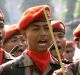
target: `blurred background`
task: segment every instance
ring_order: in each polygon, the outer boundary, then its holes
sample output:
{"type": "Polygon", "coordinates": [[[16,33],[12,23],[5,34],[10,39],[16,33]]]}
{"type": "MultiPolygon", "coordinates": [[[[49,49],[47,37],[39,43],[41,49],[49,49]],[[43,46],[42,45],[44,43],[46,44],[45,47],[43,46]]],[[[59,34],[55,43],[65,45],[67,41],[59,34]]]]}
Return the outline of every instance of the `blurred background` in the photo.
{"type": "Polygon", "coordinates": [[[51,6],[52,14],[52,20],[60,20],[64,21],[64,22],[67,27],[67,34],[66,35],[68,39],[72,39],[73,38],[72,33],[72,32],[80,22],[80,0],[0,0],[0,10],[1,8],[4,14],[5,19],[5,23],[6,25],[10,25],[14,24],[18,22],[23,12],[28,8],[36,5],[47,4],[51,6]]]}

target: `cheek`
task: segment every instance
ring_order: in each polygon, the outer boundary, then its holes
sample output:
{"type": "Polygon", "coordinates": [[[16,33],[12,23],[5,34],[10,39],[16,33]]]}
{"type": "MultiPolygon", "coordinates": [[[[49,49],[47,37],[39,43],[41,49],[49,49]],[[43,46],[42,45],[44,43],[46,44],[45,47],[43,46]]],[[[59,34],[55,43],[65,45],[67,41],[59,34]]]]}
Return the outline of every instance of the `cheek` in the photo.
{"type": "Polygon", "coordinates": [[[27,38],[26,39],[28,44],[33,43],[35,43],[38,37],[37,35],[36,37],[36,32],[35,34],[31,34],[27,35],[27,38]]]}
{"type": "Polygon", "coordinates": [[[4,46],[5,50],[9,52],[13,47],[12,45],[7,43],[8,44],[4,44],[4,46]]]}
{"type": "Polygon", "coordinates": [[[7,44],[10,48],[14,48],[12,47],[16,46],[16,43],[11,42],[7,44]]]}
{"type": "Polygon", "coordinates": [[[62,53],[63,53],[66,47],[66,42],[63,38],[62,43],[62,53]]]}
{"type": "Polygon", "coordinates": [[[51,34],[49,34],[49,37],[52,41],[52,37],[51,34]]]}
{"type": "Polygon", "coordinates": [[[63,39],[62,42],[62,44],[65,48],[66,46],[66,39],[63,39]]]}
{"type": "Polygon", "coordinates": [[[64,53],[64,55],[63,53],[64,57],[68,57],[68,54],[64,53]]]}
{"type": "Polygon", "coordinates": [[[53,43],[51,34],[49,34],[48,37],[51,43],[52,42],[53,43]]]}
{"type": "Polygon", "coordinates": [[[4,29],[3,31],[3,37],[5,34],[4,29]]]}

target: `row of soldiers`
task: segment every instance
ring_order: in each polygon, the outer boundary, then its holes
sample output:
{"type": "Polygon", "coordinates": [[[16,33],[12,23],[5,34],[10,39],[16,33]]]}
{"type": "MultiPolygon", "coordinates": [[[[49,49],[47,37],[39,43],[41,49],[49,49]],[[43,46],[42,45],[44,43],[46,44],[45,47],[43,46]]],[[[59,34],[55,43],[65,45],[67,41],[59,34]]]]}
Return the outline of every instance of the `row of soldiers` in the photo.
{"type": "MultiPolygon", "coordinates": [[[[63,71],[59,63],[57,55],[56,57],[55,57],[51,55],[50,50],[53,49],[55,50],[55,45],[54,41],[55,41],[56,41],[58,49],[59,49],[61,59],[64,60],[63,53],[65,49],[66,45],[66,38],[65,36],[66,32],[66,28],[65,24],[61,21],[52,21],[51,18],[51,10],[49,6],[47,5],[42,5],[38,6],[32,7],[26,10],[17,24],[10,27],[4,31],[4,19],[2,11],[0,9],[0,75],[33,75],[63,75],[63,71]],[[14,52],[11,52],[11,51],[9,43],[10,44],[11,44],[9,40],[11,39],[11,41],[17,41],[10,38],[14,36],[12,35],[15,35],[15,40],[17,37],[16,35],[20,35],[18,38],[18,41],[20,38],[20,42],[22,40],[23,42],[22,46],[19,41],[15,43],[15,48],[13,50],[17,50],[15,49],[18,48],[19,48],[20,52],[20,56],[18,56],[16,51],[15,52],[13,55],[15,55],[19,57],[14,57],[9,54],[14,52]],[[52,39],[52,38],[50,33],[48,25],[52,27],[52,31],[55,37],[55,38],[53,42],[52,39]],[[7,51],[11,53],[7,53],[5,50],[7,50],[7,51]],[[3,45],[5,49],[4,51],[3,47],[3,45]],[[47,14],[45,15],[45,12],[47,14]],[[22,39],[23,37],[25,39],[22,39]],[[47,16],[48,17],[44,17],[46,16],[47,16]],[[5,38],[4,36],[5,33],[5,38]],[[21,39],[20,37],[21,36],[21,39]],[[60,70],[57,70],[58,69],[60,70]],[[58,71],[55,71],[56,70],[58,71]]],[[[68,66],[64,66],[65,68],[64,72],[65,72],[66,75],[78,75],[76,74],[72,74],[70,73],[76,71],[70,70],[74,65],[75,67],[74,63],[70,62],[72,63],[68,66]],[[69,67],[69,71],[68,69],[69,67]]],[[[79,43],[79,32],[80,33],[79,29],[80,25],[73,33],[75,38],[74,40],[78,42],[76,43],[79,43]],[[77,38],[78,40],[76,40],[77,38]]],[[[64,61],[63,63],[65,64],[64,61]]]]}

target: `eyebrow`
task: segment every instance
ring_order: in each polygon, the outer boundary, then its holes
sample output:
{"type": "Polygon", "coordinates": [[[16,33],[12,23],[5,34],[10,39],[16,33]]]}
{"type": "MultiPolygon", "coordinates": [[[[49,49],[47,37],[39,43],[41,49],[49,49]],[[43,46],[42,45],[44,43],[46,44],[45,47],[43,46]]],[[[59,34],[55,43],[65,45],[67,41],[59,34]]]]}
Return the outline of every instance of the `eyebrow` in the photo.
{"type": "Polygon", "coordinates": [[[13,36],[12,39],[16,39],[17,37],[18,36],[13,36]]]}

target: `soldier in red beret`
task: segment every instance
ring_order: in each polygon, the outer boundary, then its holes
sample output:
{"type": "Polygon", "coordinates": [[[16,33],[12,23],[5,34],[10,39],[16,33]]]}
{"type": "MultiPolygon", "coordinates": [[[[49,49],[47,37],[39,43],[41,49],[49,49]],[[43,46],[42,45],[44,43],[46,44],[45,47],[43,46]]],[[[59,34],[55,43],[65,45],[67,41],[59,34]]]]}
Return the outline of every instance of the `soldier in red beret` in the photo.
{"type": "Polygon", "coordinates": [[[69,64],[73,62],[74,61],[73,58],[75,51],[75,45],[73,40],[67,40],[66,43],[66,48],[63,54],[64,58],[64,62],[67,64],[69,64]]]}
{"type": "MultiPolygon", "coordinates": [[[[78,59],[78,60],[72,63],[67,66],[66,65],[64,71],[65,75],[80,75],[80,59],[78,59]]],[[[79,44],[80,42],[79,43],[80,34],[80,25],[78,25],[76,29],[73,31],[74,41],[77,41],[79,44]],[[78,39],[79,40],[77,40],[77,39],[78,39]]],[[[55,75],[63,75],[63,73],[62,69],[60,69],[56,71],[52,74],[55,75]]],[[[76,55],[80,56],[80,54],[78,53],[80,53],[78,49],[78,51],[76,55]]],[[[75,55],[74,56],[77,58],[75,55]]]]}
{"type": "Polygon", "coordinates": [[[0,8],[0,65],[11,59],[13,59],[13,57],[3,49],[3,44],[5,31],[4,33],[4,19],[3,14],[0,8]]]}
{"type": "Polygon", "coordinates": [[[80,59],[80,23],[73,32],[73,39],[75,43],[76,47],[75,51],[74,60],[80,59]]]}
{"type": "Polygon", "coordinates": [[[78,48],[80,48],[80,23],[75,30],[73,32],[74,39],[73,39],[75,42],[78,48]]]}
{"type": "Polygon", "coordinates": [[[22,35],[21,34],[17,27],[17,24],[13,24],[15,25],[12,25],[5,29],[5,34],[4,45],[4,49],[8,52],[9,52],[14,56],[18,56],[25,50],[26,46],[26,42],[24,36],[22,35]]]}
{"type": "MultiPolygon", "coordinates": [[[[63,53],[65,49],[66,45],[66,41],[65,34],[66,32],[64,23],[60,21],[52,21],[52,25],[51,23],[54,34],[57,45],[62,59],[63,59],[63,53]]],[[[54,45],[54,42],[52,46],[54,48],[51,48],[51,53],[54,57],[58,59],[54,45]]]]}
{"type": "MultiPolygon", "coordinates": [[[[43,8],[44,8],[46,13],[47,13],[49,22],[51,23],[50,10],[49,6],[47,5],[39,5],[41,6],[37,6],[27,9],[27,10],[23,15],[19,22],[19,24],[18,29],[22,32],[26,39],[27,43],[27,48],[23,53],[22,55],[16,58],[16,59],[6,63],[7,64],[0,65],[4,68],[3,69],[1,73],[1,75],[3,74],[4,75],[3,73],[5,73],[5,68],[7,68],[9,66],[15,66],[13,67],[14,71],[13,74],[11,74],[12,75],[52,75],[52,73],[54,69],[52,65],[50,64],[54,62],[54,60],[52,60],[51,55],[48,49],[51,44],[51,36],[49,31],[48,24],[45,17],[43,8]],[[15,65],[10,65],[13,64],[15,65]]],[[[9,73],[10,73],[11,72],[6,71],[9,73]]],[[[10,71],[12,69],[11,67],[10,71]]],[[[10,75],[10,74],[8,74],[9,75],[10,75]]]]}
{"type": "MultiPolygon", "coordinates": [[[[65,32],[66,34],[65,24],[61,21],[51,21],[51,23],[54,35],[58,48],[60,55],[62,60],[64,60],[63,53],[65,49],[66,45],[66,41],[65,32]]],[[[53,66],[55,66],[55,70],[59,69],[61,67],[59,61],[58,62],[58,58],[55,48],[54,43],[54,41],[50,47],[49,47],[51,55],[52,55],[53,61],[55,59],[56,63],[57,61],[56,65],[53,66]],[[56,58],[54,58],[54,57],[55,57],[56,58]]],[[[64,63],[64,62],[63,61],[63,63],[64,63]]]]}

